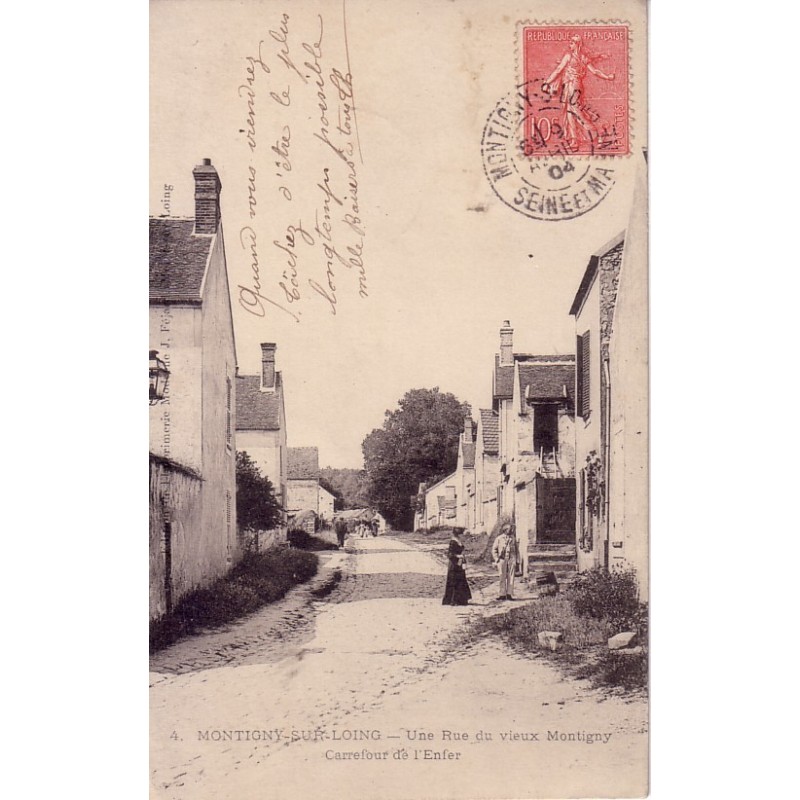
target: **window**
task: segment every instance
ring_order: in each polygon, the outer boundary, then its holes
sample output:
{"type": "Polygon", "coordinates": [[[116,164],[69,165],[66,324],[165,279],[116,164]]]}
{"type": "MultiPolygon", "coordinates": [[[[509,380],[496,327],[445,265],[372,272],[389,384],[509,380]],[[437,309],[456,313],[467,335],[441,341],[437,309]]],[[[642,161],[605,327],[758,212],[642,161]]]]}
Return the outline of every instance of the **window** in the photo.
{"type": "Polygon", "coordinates": [[[554,404],[535,404],[533,412],[533,441],[534,451],[538,454],[541,450],[548,453],[558,450],[558,406],[554,404]]]}
{"type": "Polygon", "coordinates": [[[577,337],[576,349],[577,357],[576,371],[577,385],[576,407],[577,415],[586,418],[590,413],[590,371],[591,361],[590,332],[586,331],[582,336],[577,337]]]}

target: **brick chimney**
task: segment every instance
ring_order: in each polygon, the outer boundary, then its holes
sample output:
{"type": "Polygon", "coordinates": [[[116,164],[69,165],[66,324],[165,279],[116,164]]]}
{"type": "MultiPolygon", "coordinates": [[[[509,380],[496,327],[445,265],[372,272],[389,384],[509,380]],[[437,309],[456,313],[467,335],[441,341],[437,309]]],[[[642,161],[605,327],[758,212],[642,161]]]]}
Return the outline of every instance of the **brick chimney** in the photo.
{"type": "Polygon", "coordinates": [[[221,189],[221,183],[217,172],[209,158],[204,158],[202,164],[195,167],[193,171],[195,182],[195,234],[212,234],[216,233],[220,218],[219,198],[221,189]]]}
{"type": "Polygon", "coordinates": [[[470,442],[472,441],[473,427],[473,423],[471,413],[472,412],[468,410],[465,415],[464,420],[464,435],[465,441],[470,442]]]}
{"type": "Polygon", "coordinates": [[[275,361],[276,343],[261,343],[262,355],[262,375],[261,388],[265,390],[270,390],[275,388],[276,375],[275,366],[275,361]]]}
{"type": "Polygon", "coordinates": [[[513,331],[508,320],[505,320],[500,330],[500,366],[506,366],[513,365],[514,361],[513,356],[513,331]]]}

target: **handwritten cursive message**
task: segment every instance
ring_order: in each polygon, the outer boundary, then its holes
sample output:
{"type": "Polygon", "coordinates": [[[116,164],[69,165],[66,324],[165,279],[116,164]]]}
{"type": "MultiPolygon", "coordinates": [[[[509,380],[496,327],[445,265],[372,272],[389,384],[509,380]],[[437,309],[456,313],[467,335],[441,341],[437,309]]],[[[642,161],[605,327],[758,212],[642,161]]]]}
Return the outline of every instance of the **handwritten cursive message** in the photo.
{"type": "Polygon", "coordinates": [[[359,167],[363,164],[357,125],[355,96],[344,19],[341,26],[328,28],[322,14],[293,15],[284,11],[255,43],[244,59],[242,80],[236,90],[242,105],[238,130],[247,158],[244,188],[246,222],[239,228],[239,254],[246,264],[247,277],[236,286],[240,307],[260,318],[279,311],[301,323],[304,311],[320,308],[335,316],[343,293],[351,293],[361,299],[369,297],[367,269],[364,257],[366,230],[359,199],[359,167]]]}

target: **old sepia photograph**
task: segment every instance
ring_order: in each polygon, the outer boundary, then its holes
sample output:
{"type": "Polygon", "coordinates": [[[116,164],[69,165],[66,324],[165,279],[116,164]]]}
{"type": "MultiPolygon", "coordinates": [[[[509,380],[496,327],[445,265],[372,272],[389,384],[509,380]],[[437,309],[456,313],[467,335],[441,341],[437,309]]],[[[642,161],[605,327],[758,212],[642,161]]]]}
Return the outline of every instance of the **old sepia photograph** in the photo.
{"type": "Polygon", "coordinates": [[[649,550],[648,34],[645,0],[151,0],[149,67],[149,781],[152,800],[478,800],[646,797],[649,791],[650,575],[649,550]]]}

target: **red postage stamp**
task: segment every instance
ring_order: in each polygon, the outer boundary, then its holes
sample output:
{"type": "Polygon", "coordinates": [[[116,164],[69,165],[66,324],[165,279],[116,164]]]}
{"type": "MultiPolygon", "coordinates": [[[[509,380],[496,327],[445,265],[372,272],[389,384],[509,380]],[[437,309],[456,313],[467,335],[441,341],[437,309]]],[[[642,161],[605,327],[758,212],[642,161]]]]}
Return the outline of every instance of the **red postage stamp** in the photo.
{"type": "Polygon", "coordinates": [[[528,157],[560,155],[628,155],[630,151],[629,60],[629,28],[622,24],[558,24],[522,26],[522,65],[524,86],[540,100],[527,112],[523,131],[523,152],[528,157]]]}

